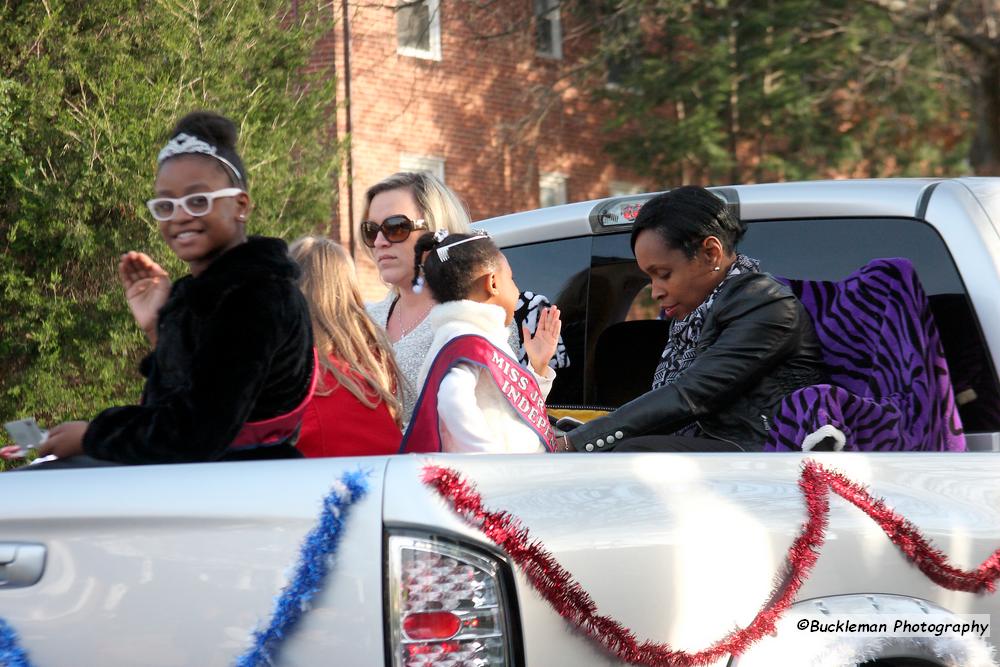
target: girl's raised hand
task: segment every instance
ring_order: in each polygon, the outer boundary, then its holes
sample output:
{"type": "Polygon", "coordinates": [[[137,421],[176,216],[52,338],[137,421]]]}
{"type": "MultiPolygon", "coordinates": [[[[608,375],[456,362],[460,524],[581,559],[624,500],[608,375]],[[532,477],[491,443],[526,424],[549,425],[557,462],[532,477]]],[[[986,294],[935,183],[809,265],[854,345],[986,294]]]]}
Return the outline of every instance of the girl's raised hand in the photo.
{"type": "Polygon", "coordinates": [[[544,375],[546,367],[556,351],[561,330],[561,322],[559,309],[555,306],[551,306],[541,311],[534,335],[531,335],[526,322],[522,323],[523,344],[532,368],[538,376],[544,375]]]}
{"type": "Polygon", "coordinates": [[[166,303],[169,296],[171,283],[165,270],[144,253],[132,251],[122,255],[119,265],[119,275],[132,313],[136,321],[154,345],[156,340],[156,329],[159,309],[166,303]]]}

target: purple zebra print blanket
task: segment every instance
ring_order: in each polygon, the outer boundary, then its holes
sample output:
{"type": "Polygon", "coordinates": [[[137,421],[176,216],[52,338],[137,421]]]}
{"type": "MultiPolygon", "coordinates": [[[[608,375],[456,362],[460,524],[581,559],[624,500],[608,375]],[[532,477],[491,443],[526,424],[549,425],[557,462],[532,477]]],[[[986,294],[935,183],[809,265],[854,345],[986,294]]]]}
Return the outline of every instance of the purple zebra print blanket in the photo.
{"type": "Polygon", "coordinates": [[[816,385],[797,390],[785,398],[777,409],[765,451],[798,451],[807,435],[830,423],[846,436],[845,450],[880,451],[903,450],[944,451],[965,451],[966,443],[940,338],[925,294],[911,263],[904,258],[875,259],[840,282],[780,280],[789,285],[813,318],[832,384],[816,385]]]}

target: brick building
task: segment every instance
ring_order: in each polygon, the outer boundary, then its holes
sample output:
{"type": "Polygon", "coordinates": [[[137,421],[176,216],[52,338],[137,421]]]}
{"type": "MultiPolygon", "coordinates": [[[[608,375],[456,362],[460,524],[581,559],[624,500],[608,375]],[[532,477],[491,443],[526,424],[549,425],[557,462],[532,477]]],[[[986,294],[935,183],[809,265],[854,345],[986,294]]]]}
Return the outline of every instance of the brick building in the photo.
{"type": "MultiPolygon", "coordinates": [[[[608,139],[602,131],[602,110],[588,95],[566,83],[565,71],[573,59],[573,44],[564,43],[565,28],[558,11],[558,0],[507,0],[491,3],[473,3],[466,0],[404,0],[395,8],[392,0],[380,3],[346,0],[336,3],[334,30],[319,44],[316,66],[331,66],[337,75],[337,137],[351,138],[331,234],[350,246],[361,212],[366,187],[399,170],[429,170],[439,175],[465,202],[473,220],[546,205],[652,188],[651,184],[611,164],[603,149],[608,139]]],[[[385,289],[359,241],[355,241],[355,253],[366,299],[381,297],[385,289]]]]}

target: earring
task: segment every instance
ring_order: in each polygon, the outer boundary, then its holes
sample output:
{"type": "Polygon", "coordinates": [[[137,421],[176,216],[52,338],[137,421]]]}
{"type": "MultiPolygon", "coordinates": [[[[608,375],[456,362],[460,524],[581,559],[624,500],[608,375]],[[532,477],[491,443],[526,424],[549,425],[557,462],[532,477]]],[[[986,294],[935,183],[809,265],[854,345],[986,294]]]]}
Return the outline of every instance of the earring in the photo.
{"type": "Polygon", "coordinates": [[[721,270],[721,267],[719,266],[715,266],[713,270],[715,272],[717,272],[721,270]]]}

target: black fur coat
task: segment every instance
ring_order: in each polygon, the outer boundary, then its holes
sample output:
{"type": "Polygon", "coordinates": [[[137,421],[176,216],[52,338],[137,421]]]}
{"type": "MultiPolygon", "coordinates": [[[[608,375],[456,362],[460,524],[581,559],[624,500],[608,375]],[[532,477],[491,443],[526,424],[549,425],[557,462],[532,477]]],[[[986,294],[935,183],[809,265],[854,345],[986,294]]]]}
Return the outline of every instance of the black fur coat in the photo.
{"type": "Polygon", "coordinates": [[[265,420],[293,410],[305,398],[311,377],[313,361],[311,327],[307,305],[295,282],[300,270],[288,255],[286,243],[278,239],[254,237],[219,257],[197,277],[187,276],[177,281],[159,314],[157,346],[139,367],[146,379],[141,405],[108,408],[91,421],[84,438],[84,453],[96,458],[132,464],[206,461],[246,456],[227,455],[226,450],[245,422],[265,420]]]}

